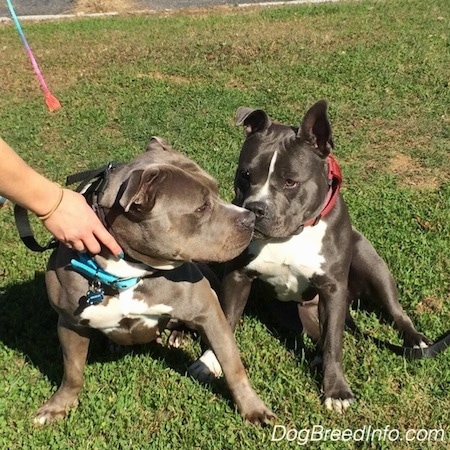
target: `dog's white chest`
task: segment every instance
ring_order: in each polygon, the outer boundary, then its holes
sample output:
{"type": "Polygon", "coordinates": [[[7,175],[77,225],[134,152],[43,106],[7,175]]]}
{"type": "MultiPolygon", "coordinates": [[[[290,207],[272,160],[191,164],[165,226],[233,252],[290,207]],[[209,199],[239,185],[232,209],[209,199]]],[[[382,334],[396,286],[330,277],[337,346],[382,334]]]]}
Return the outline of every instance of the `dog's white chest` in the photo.
{"type": "Polygon", "coordinates": [[[261,279],[274,287],[279,300],[290,301],[288,300],[302,301],[301,295],[307,288],[313,275],[324,275],[322,267],[325,260],[322,254],[322,243],[327,227],[326,222],[320,221],[315,227],[305,227],[302,233],[293,236],[289,239],[282,241],[275,239],[264,241],[254,241],[250,244],[249,252],[256,257],[248,264],[247,268],[256,271],[261,279]]]}
{"type": "Polygon", "coordinates": [[[107,302],[94,305],[85,308],[81,314],[81,319],[89,321],[89,326],[99,330],[107,334],[121,328],[121,322],[125,319],[139,319],[140,324],[150,329],[156,328],[159,320],[161,316],[170,314],[173,308],[163,304],[149,305],[146,301],[135,297],[135,290],[139,283],[136,287],[125,290],[116,296],[109,298],[107,302]]]}
{"type": "MultiPolygon", "coordinates": [[[[170,314],[173,308],[163,304],[156,304],[150,305],[136,290],[144,281],[140,280],[135,286],[121,292],[116,297],[109,297],[108,300],[102,303],[86,307],[81,314],[81,320],[89,320],[89,326],[99,330],[107,334],[121,329],[121,323],[126,319],[138,319],[140,325],[150,329],[155,329],[161,316],[170,314]]],[[[115,260],[111,259],[106,261],[105,270],[109,273],[124,278],[139,277],[143,277],[148,274],[149,268],[141,264],[132,263],[122,260],[115,260]]]]}

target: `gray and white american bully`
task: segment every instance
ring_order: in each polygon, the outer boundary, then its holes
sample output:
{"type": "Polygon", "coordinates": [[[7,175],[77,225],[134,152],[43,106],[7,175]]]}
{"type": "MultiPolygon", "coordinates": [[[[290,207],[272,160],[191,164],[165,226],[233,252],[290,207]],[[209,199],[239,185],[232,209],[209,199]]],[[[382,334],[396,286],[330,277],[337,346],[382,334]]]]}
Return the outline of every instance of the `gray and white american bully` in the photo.
{"type": "MultiPolygon", "coordinates": [[[[227,266],[220,298],[227,319],[234,330],[244,310],[253,280],[260,279],[272,286],[279,301],[298,301],[301,319],[308,332],[316,339],[323,358],[323,389],[326,407],[341,412],[348,407],[354,396],[344,376],[342,365],[343,332],[349,303],[366,294],[381,303],[390,315],[401,334],[407,347],[427,347],[432,342],[416,330],[412,322],[400,305],[395,282],[387,266],[367,239],[352,226],[346,205],[339,191],[341,177],[339,167],[331,154],[333,143],[326,102],[322,100],[311,107],[298,128],[273,122],[264,111],[241,107],[237,110],[236,123],[244,127],[246,138],[241,151],[235,178],[235,197],[233,203],[252,211],[256,216],[254,237],[248,248],[227,266]]],[[[197,377],[202,378],[221,373],[212,351],[208,351],[197,361],[197,377]]]]}
{"type": "Polygon", "coordinates": [[[251,387],[237,349],[231,329],[224,316],[215,292],[196,262],[225,261],[234,258],[248,246],[253,232],[254,214],[247,210],[224,202],[218,197],[216,181],[196,164],[174,150],[162,139],[154,138],[148,144],[147,151],[130,162],[113,168],[96,206],[108,228],[125,252],[125,259],[119,260],[105,252],[93,258],[75,252],[62,245],[51,255],[46,276],[46,282],[50,302],[59,315],[58,332],[64,358],[64,376],[59,389],[37,412],[35,423],[44,424],[65,416],[70,408],[76,406],[83,383],[83,375],[92,329],[100,330],[113,341],[121,345],[140,344],[154,340],[169,323],[181,322],[201,333],[214,351],[223,368],[227,383],[241,415],[250,422],[264,423],[275,417],[251,387]]]}

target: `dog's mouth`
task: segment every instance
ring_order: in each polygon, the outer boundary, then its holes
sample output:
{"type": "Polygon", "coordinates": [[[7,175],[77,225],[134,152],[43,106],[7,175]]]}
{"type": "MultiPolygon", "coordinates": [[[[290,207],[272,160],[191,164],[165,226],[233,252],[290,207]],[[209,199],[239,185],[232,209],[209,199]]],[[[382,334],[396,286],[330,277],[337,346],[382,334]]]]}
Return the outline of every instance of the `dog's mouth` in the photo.
{"type": "Polygon", "coordinates": [[[256,228],[255,227],[253,234],[252,240],[267,240],[271,238],[271,236],[263,232],[256,228]]]}
{"type": "Polygon", "coordinates": [[[264,228],[259,228],[257,225],[254,230],[252,240],[284,240],[290,238],[294,233],[286,232],[283,228],[279,227],[271,227],[270,229],[264,228]]]}

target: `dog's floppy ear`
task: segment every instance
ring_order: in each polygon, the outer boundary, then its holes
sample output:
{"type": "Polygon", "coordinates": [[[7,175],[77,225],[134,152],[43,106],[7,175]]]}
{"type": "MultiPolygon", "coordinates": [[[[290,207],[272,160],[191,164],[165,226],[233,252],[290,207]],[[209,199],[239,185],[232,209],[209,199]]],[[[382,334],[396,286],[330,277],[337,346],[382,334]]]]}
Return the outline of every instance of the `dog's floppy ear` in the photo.
{"type": "Polygon", "coordinates": [[[327,104],[326,100],[320,100],[310,108],[305,115],[297,134],[299,138],[305,141],[318,150],[319,153],[323,158],[329,155],[333,148],[332,132],[327,113],[327,104]]]}
{"type": "Polygon", "coordinates": [[[157,148],[162,149],[166,151],[171,151],[173,150],[169,143],[164,139],[160,137],[156,136],[152,136],[147,144],[146,151],[151,151],[157,149],[157,148]]]}
{"type": "Polygon", "coordinates": [[[259,109],[257,110],[246,107],[239,107],[236,112],[235,121],[235,125],[244,125],[244,132],[246,136],[248,136],[254,133],[268,128],[272,124],[271,120],[265,111],[259,109]]]}
{"type": "Polygon", "coordinates": [[[128,179],[124,184],[124,188],[119,200],[119,203],[123,208],[125,212],[129,211],[132,205],[143,206],[150,209],[152,208],[155,200],[155,186],[163,177],[163,175],[158,167],[153,167],[145,170],[139,169],[134,170],[128,179]]]}

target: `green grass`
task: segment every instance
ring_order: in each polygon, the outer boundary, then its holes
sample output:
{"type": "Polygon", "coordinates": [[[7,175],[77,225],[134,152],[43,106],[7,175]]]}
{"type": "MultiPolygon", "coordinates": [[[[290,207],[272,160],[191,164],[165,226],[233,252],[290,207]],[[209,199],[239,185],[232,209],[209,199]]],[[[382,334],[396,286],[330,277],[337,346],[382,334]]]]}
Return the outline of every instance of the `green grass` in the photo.
{"type": "MultiPolygon", "coordinates": [[[[449,42],[450,6],[447,0],[399,0],[358,2],[249,10],[238,9],[35,24],[24,23],[25,32],[48,83],[64,108],[50,115],[16,31],[10,25],[0,25],[1,90],[0,133],[31,165],[56,181],[63,182],[66,175],[113,160],[125,161],[142,151],[150,135],[161,135],[219,179],[221,194],[230,201],[234,171],[243,131],[233,125],[234,110],[241,105],[265,108],[273,119],[298,125],[306,108],[322,96],[329,100],[338,157],[345,177],[343,192],[357,227],[370,239],[389,264],[398,282],[402,303],[421,331],[435,338],[450,327],[450,163],[449,159],[450,113],[449,42]]],[[[56,335],[56,316],[47,301],[42,275],[48,255],[31,254],[18,240],[10,208],[1,210],[0,292],[0,449],[168,449],[221,449],[298,448],[297,442],[270,442],[273,427],[261,428],[244,423],[235,410],[223,380],[208,386],[187,377],[186,368],[201,353],[198,341],[192,341],[182,350],[170,350],[152,345],[129,350],[122,356],[108,354],[100,338],[93,342],[79,406],[66,420],[40,429],[31,424],[35,411],[59,385],[62,373],[61,353],[56,335]]],[[[265,291],[258,291],[236,335],[249,376],[256,390],[278,416],[278,424],[302,430],[318,425],[336,430],[391,427],[403,433],[409,429],[445,429],[447,442],[396,442],[395,448],[447,448],[450,437],[450,351],[427,361],[408,362],[346,332],[344,346],[344,370],[358,400],[343,417],[325,411],[320,400],[320,381],[309,368],[309,345],[304,355],[291,349],[293,336],[273,327],[266,315],[254,312],[265,291]]],[[[379,439],[372,442],[314,442],[312,448],[392,448],[392,443],[379,439]]],[[[380,324],[375,315],[356,314],[359,325],[378,336],[397,339],[389,326],[380,324]]],[[[47,234],[35,225],[41,239],[47,234]]]]}

